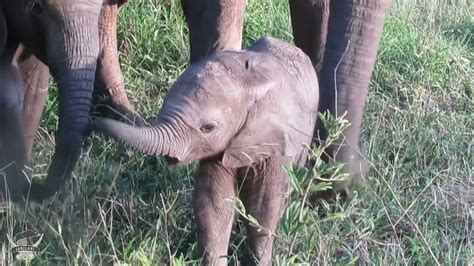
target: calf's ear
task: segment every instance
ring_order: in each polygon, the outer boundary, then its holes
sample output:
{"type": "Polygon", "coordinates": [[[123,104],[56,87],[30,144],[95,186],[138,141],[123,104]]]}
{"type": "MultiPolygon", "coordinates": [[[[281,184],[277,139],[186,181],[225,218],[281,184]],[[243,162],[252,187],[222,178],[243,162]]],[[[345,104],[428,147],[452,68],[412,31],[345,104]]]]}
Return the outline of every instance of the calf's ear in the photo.
{"type": "Polygon", "coordinates": [[[247,166],[272,156],[282,156],[295,157],[299,155],[304,148],[303,144],[309,144],[311,136],[306,133],[312,131],[313,123],[309,120],[312,116],[307,112],[302,111],[299,104],[291,104],[292,99],[279,99],[284,96],[284,86],[290,86],[280,79],[274,77],[274,79],[263,82],[252,88],[253,98],[254,102],[248,114],[246,122],[239,132],[231,141],[229,146],[225,151],[223,155],[222,162],[225,167],[235,168],[247,166]]]}

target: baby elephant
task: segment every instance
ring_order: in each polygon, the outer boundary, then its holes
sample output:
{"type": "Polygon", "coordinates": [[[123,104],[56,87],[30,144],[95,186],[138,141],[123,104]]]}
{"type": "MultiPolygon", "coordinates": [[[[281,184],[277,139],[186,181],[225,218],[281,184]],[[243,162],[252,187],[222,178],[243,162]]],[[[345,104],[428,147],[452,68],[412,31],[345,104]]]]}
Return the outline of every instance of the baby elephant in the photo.
{"type": "Polygon", "coordinates": [[[94,129],[139,151],[151,155],[163,155],[169,163],[184,163],[199,160],[199,174],[196,180],[193,208],[197,226],[198,248],[206,264],[227,265],[227,250],[235,213],[232,199],[239,195],[248,213],[257,219],[261,227],[247,226],[249,251],[244,259],[249,264],[271,265],[272,242],[275,230],[285,206],[285,198],[289,191],[290,181],[282,166],[294,163],[303,163],[307,155],[303,144],[310,144],[316,121],[319,94],[317,77],[310,60],[301,50],[285,42],[269,37],[263,37],[246,50],[218,52],[190,66],[173,86],[165,99],[157,120],[153,126],[136,128],[113,120],[102,119],[95,122],[94,129]]]}

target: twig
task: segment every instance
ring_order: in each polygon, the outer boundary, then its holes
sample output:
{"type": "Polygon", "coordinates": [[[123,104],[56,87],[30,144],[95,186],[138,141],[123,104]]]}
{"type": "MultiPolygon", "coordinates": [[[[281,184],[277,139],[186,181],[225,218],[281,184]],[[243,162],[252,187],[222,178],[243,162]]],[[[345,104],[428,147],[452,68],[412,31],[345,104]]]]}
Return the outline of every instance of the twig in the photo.
{"type": "Polygon", "coordinates": [[[414,200],[412,202],[404,212],[400,218],[395,222],[395,225],[397,225],[403,218],[407,213],[421,197],[425,191],[429,188],[434,181],[437,176],[439,176],[439,174],[437,174],[437,175],[430,180],[430,181],[414,200]]]}
{"type": "Polygon", "coordinates": [[[337,71],[339,67],[339,66],[347,53],[349,49],[351,42],[349,39],[344,52],[334,69],[334,81],[335,99],[335,114],[336,118],[338,116],[337,101],[338,90],[337,89],[337,71]]]}

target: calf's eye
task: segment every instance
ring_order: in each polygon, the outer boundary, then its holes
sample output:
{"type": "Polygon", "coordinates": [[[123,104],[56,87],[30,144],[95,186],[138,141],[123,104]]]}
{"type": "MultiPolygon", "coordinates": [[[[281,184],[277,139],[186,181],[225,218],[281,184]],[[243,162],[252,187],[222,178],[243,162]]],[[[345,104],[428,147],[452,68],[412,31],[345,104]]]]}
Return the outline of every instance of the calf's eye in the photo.
{"type": "Polygon", "coordinates": [[[203,133],[209,133],[213,132],[217,129],[218,125],[216,121],[207,121],[201,125],[200,130],[203,133]]]}

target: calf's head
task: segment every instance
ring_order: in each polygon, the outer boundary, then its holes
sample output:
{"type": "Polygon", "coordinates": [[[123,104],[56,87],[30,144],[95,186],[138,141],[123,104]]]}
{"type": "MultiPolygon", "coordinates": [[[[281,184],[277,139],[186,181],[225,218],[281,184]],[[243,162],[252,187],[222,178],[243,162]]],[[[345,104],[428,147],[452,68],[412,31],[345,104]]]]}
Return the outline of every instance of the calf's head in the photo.
{"type": "Polygon", "coordinates": [[[183,163],[221,155],[224,167],[241,167],[274,155],[297,156],[300,152],[304,143],[309,143],[314,125],[316,106],[302,104],[308,100],[301,99],[305,94],[298,91],[298,85],[279,60],[268,54],[243,50],[221,52],[190,66],[181,76],[171,89],[165,99],[157,120],[152,126],[136,128],[111,119],[102,119],[95,122],[94,129],[122,142],[138,151],[152,155],[163,155],[171,162],[183,163]]]}

